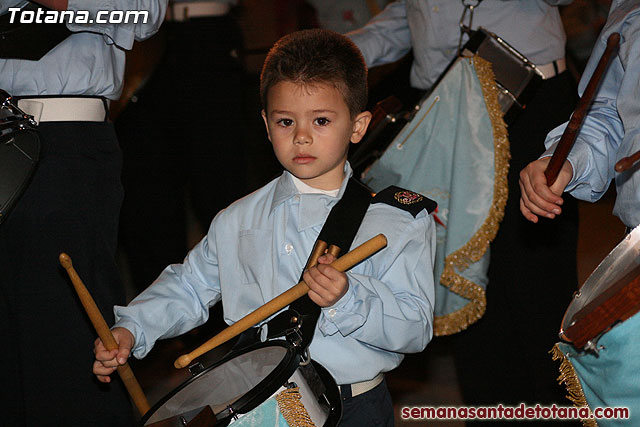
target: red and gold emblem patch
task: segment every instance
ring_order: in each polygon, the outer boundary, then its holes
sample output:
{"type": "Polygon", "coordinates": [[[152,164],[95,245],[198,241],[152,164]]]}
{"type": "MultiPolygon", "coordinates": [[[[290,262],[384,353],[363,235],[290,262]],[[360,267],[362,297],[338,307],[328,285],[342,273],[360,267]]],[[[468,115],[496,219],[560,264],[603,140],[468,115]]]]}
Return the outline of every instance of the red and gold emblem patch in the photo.
{"type": "Polygon", "coordinates": [[[409,191],[399,191],[394,194],[395,200],[404,205],[409,205],[423,201],[423,196],[417,193],[409,191]]]}

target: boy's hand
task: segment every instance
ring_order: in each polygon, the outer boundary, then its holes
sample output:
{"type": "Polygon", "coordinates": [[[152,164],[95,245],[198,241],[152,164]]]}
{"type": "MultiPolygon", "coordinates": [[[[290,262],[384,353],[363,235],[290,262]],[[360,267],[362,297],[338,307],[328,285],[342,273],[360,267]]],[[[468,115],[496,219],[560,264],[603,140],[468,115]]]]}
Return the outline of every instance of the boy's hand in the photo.
{"type": "Polygon", "coordinates": [[[520,173],[519,185],[521,190],[520,209],[524,217],[530,221],[536,223],[538,222],[538,216],[543,216],[552,219],[562,212],[560,207],[563,203],[563,199],[560,196],[571,179],[573,175],[573,170],[570,162],[565,161],[555,182],[551,187],[548,186],[544,172],[551,158],[546,157],[529,163],[520,173]]]}
{"type": "Polygon", "coordinates": [[[134,343],[134,337],[130,331],[124,328],[116,327],[111,331],[114,337],[119,346],[117,350],[107,351],[99,337],[95,340],[94,347],[95,360],[93,366],[93,373],[97,376],[98,380],[104,383],[109,383],[111,380],[110,375],[116,370],[118,366],[123,365],[127,362],[129,355],[134,343]]]}
{"type": "Polygon", "coordinates": [[[348,279],[345,273],[337,270],[329,265],[336,259],[333,255],[326,254],[318,258],[318,265],[304,272],[303,279],[310,289],[308,293],[310,299],[321,307],[327,307],[333,305],[344,296],[348,289],[348,279]]]}

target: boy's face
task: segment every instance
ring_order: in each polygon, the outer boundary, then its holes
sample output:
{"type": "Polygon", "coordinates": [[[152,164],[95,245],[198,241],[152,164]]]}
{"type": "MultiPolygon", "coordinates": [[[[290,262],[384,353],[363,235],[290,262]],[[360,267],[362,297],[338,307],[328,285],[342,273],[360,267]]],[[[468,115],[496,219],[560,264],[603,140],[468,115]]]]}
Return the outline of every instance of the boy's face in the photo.
{"type": "Polygon", "coordinates": [[[344,166],[347,158],[349,142],[358,143],[364,135],[371,118],[370,112],[364,112],[352,119],[347,105],[340,91],[330,84],[321,83],[310,85],[304,85],[283,80],[270,88],[267,94],[268,111],[262,111],[269,139],[272,143],[276,156],[281,164],[295,176],[314,188],[332,190],[339,188],[344,177],[344,166]]]}

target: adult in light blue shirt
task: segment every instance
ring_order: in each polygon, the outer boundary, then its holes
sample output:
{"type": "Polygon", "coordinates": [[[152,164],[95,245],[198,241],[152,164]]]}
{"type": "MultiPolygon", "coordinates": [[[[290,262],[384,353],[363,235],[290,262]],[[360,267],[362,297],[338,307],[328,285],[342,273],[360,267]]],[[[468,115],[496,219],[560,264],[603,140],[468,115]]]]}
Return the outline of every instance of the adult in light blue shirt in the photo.
{"type": "MultiPolygon", "coordinates": [[[[123,84],[126,51],[131,49],[135,40],[142,40],[149,37],[157,31],[164,18],[166,7],[166,0],[141,0],[134,2],[127,0],[112,0],[97,2],[88,2],[77,0],[69,0],[67,10],[72,11],[89,11],[89,19],[95,20],[98,12],[137,10],[149,12],[147,22],[111,24],[83,24],[69,23],[65,26],[73,33],[38,61],[0,58],[0,87],[14,96],[57,95],[75,95],[100,96],[112,100],[119,99],[123,84]]],[[[9,8],[21,7],[28,3],[22,0],[7,0],[0,3],[0,14],[8,13],[9,8]]]]}
{"type": "Polygon", "coordinates": [[[580,94],[584,91],[606,47],[607,38],[614,32],[620,33],[621,39],[617,55],[611,59],[608,69],[605,73],[566,163],[557,180],[551,188],[546,186],[546,180],[542,174],[567,124],[562,125],[550,132],[545,143],[548,149],[541,160],[532,163],[521,174],[523,189],[523,215],[535,222],[538,216],[554,217],[562,212],[560,195],[563,190],[582,200],[593,202],[599,200],[608,188],[611,181],[615,179],[617,195],[613,212],[627,227],[634,227],[640,224],[640,177],[637,164],[626,171],[617,174],[614,169],[616,162],[640,150],[640,107],[638,101],[640,97],[640,6],[637,2],[616,0],[612,4],[608,19],[598,39],[579,85],[580,94]]]}
{"type": "MultiPolygon", "coordinates": [[[[233,204],[216,216],[205,238],[190,251],[183,263],[169,266],[154,283],[125,307],[116,307],[116,327],[123,327],[132,332],[135,338],[134,357],[143,358],[158,339],[179,335],[205,322],[211,306],[222,299],[225,322],[232,324],[288,289],[298,281],[312,247],[330,210],[342,196],[352,172],[348,163],[345,170],[346,176],[336,197],[320,194],[300,194],[290,173],[286,172],[259,190],[233,204]]],[[[410,213],[382,203],[370,205],[353,243],[352,248],[380,233],[385,234],[390,245],[348,272],[349,287],[347,293],[333,306],[323,308],[310,350],[310,356],[328,369],[338,384],[351,384],[370,380],[380,373],[390,371],[400,364],[404,354],[423,350],[431,338],[434,294],[432,268],[435,245],[434,219],[424,209],[415,217],[410,213]]]]}
{"type": "Polygon", "coordinates": [[[411,51],[414,56],[409,78],[411,85],[420,89],[430,89],[457,55],[459,45],[469,40],[466,34],[461,36],[460,23],[466,4],[475,6],[471,23],[468,10],[464,21],[473,31],[481,27],[501,37],[545,72],[544,78],[526,107],[508,126],[511,157],[508,176],[509,196],[498,234],[491,244],[487,294],[487,307],[483,317],[453,340],[458,376],[465,404],[480,405],[563,402],[565,391],[554,381],[558,371],[546,353],[556,342],[558,325],[570,296],[577,287],[576,256],[578,226],[576,200],[566,200],[567,211],[562,223],[530,224],[520,215],[519,202],[518,172],[539,155],[548,132],[568,119],[575,104],[574,82],[565,68],[565,36],[558,9],[559,5],[569,4],[571,0],[486,0],[482,1],[436,0],[399,0],[389,5],[361,29],[347,34],[361,50],[368,66],[372,67],[394,61],[411,51]],[[556,259],[573,260],[561,264],[552,274],[540,265],[551,265],[556,259]]]}
{"type": "MultiPolygon", "coordinates": [[[[112,305],[124,302],[124,290],[115,261],[119,211],[123,195],[120,181],[121,155],[112,125],[107,120],[107,100],[118,100],[122,88],[125,65],[125,50],[132,47],[134,40],[141,40],[156,32],[165,14],[166,0],[113,0],[93,1],[39,0],[38,4],[75,12],[88,11],[89,19],[95,20],[98,12],[137,10],[149,12],[147,22],[111,24],[67,24],[71,34],[37,60],[0,58],[0,88],[13,95],[18,106],[37,119],[41,145],[40,160],[30,184],[0,229],[0,339],[7,344],[0,353],[0,365],[12,367],[0,373],[0,408],[3,425],[131,426],[134,422],[129,397],[120,382],[104,389],[85,372],[94,357],[86,343],[95,338],[95,331],[57,262],[60,252],[67,252],[108,322],[113,322],[112,305]]],[[[9,0],[0,3],[0,13],[9,12],[9,7],[22,7],[28,2],[9,0]]],[[[48,23],[34,23],[32,31],[47,30],[48,23]]],[[[33,46],[26,44],[20,48],[27,50],[33,46]]],[[[18,21],[22,12],[15,12],[18,21]]]]}
{"type": "MultiPolygon", "coordinates": [[[[460,40],[460,28],[458,24],[464,10],[463,2],[454,0],[399,0],[390,4],[364,27],[348,34],[361,50],[369,68],[396,61],[412,50],[414,58],[410,76],[412,86],[423,89],[429,89],[457,54],[460,40]]],[[[536,65],[543,65],[565,57],[566,38],[556,5],[570,4],[572,0],[484,0],[473,11],[472,30],[482,27],[500,36],[536,65]]],[[[464,35],[462,42],[468,41],[468,36],[464,35]]],[[[472,5],[478,1],[466,1],[472,5]]]]}

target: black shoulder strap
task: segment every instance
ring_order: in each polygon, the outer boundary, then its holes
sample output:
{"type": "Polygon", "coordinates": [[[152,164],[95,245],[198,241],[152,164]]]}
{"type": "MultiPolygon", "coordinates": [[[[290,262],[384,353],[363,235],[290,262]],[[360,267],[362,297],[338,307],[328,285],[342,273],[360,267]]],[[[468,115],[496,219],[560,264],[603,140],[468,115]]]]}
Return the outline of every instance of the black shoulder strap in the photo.
{"type": "MultiPolygon", "coordinates": [[[[348,182],[342,197],[331,210],[317,239],[341,248],[341,254],[348,252],[370,204],[372,196],[370,190],[354,178],[350,178],[348,182]]],[[[279,337],[293,333],[297,333],[301,354],[310,345],[321,310],[306,294],[292,303],[287,310],[280,313],[267,322],[267,339],[279,337]]],[[[241,334],[232,351],[252,344],[259,340],[257,328],[252,328],[241,334]]]]}
{"type": "MultiPolygon", "coordinates": [[[[317,239],[323,241],[330,245],[339,246],[342,255],[349,251],[371,201],[371,192],[362,184],[354,178],[350,178],[344,193],[342,197],[331,210],[317,239]]],[[[289,308],[302,317],[301,329],[302,341],[302,349],[308,347],[312,340],[316,324],[320,314],[320,307],[306,295],[291,303],[289,308]]]]}

